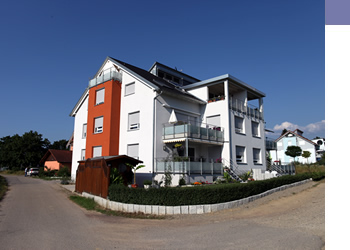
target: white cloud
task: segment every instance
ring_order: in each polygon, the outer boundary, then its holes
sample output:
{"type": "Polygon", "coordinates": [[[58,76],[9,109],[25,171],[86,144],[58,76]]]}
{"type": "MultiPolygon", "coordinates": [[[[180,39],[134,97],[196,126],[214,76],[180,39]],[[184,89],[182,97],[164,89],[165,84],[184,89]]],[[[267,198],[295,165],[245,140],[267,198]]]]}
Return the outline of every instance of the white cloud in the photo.
{"type": "Polygon", "coordinates": [[[286,121],[280,124],[276,124],[273,129],[275,131],[281,131],[284,129],[290,130],[292,131],[296,129],[300,129],[302,131],[306,133],[314,134],[316,133],[320,133],[324,132],[325,128],[325,120],[322,120],[322,121],[311,123],[305,126],[300,126],[296,124],[286,121]]]}

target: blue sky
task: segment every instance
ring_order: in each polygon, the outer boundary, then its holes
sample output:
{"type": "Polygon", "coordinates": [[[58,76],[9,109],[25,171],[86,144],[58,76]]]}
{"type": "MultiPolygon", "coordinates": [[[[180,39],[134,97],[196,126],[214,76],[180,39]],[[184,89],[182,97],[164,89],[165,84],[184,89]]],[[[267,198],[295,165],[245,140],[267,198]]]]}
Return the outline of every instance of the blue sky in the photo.
{"type": "Polygon", "coordinates": [[[148,70],[155,61],[180,69],[186,73],[202,80],[225,74],[230,74],[265,93],[264,103],[266,127],[275,130],[275,134],[267,135],[273,138],[279,136],[283,127],[290,129],[300,128],[309,140],[317,136],[324,137],[325,103],[324,2],[316,0],[281,0],[252,1],[247,0],[211,1],[65,1],[14,1],[4,0],[2,4],[0,49],[0,62],[2,94],[0,100],[1,129],[0,137],[17,134],[22,134],[31,130],[37,131],[52,142],[61,139],[69,139],[73,131],[74,119],[69,114],[87,86],[89,78],[95,74],[107,56],[110,56],[148,70]]]}

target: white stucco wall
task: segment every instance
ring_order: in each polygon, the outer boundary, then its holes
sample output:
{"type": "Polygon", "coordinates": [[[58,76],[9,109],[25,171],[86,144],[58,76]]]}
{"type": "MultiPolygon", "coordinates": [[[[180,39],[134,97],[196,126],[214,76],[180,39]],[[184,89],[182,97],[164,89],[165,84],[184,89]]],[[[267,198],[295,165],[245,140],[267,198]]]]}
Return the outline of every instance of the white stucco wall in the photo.
{"type": "Polygon", "coordinates": [[[78,161],[82,160],[81,159],[81,155],[82,149],[86,149],[86,139],[81,137],[83,137],[83,124],[87,123],[88,105],[88,101],[89,97],[87,95],[86,97],[82,102],[82,103],[80,107],[76,112],[75,116],[74,117],[74,136],[73,149],[72,158],[71,179],[75,181],[76,175],[76,171],[78,167],[78,161]]]}

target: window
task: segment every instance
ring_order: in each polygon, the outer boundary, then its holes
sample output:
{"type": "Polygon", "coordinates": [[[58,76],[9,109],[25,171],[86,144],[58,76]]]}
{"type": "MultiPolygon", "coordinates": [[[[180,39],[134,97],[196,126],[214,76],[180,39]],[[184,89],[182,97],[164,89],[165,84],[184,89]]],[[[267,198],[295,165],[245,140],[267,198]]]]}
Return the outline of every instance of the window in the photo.
{"type": "Polygon", "coordinates": [[[96,105],[98,105],[104,103],[105,91],[105,89],[103,88],[101,89],[96,90],[96,105]]]}
{"type": "Polygon", "coordinates": [[[253,148],[253,158],[254,164],[260,164],[261,162],[260,154],[261,150],[256,148],[253,148]]]}
{"type": "Polygon", "coordinates": [[[93,157],[98,157],[102,156],[102,146],[97,146],[93,147],[93,157]]]}
{"type": "Polygon", "coordinates": [[[261,136],[259,134],[259,123],[252,121],[252,135],[256,137],[257,137],[261,136]]]}
{"type": "Polygon", "coordinates": [[[138,111],[139,112],[129,113],[128,118],[128,130],[135,130],[139,129],[140,126],[139,121],[140,112],[138,111]]]}
{"type": "Polygon", "coordinates": [[[127,147],[127,155],[136,159],[139,159],[139,144],[128,144],[127,147]]]}
{"type": "Polygon", "coordinates": [[[81,154],[81,160],[85,160],[85,149],[82,149],[81,154]]]}
{"type": "Polygon", "coordinates": [[[125,86],[125,96],[130,95],[135,93],[135,82],[128,84],[125,86]]]}
{"type": "Polygon", "coordinates": [[[82,135],[82,139],[85,139],[86,138],[87,128],[87,124],[83,124],[83,130],[82,135]]]}
{"type": "Polygon", "coordinates": [[[102,133],[103,131],[103,116],[101,117],[95,118],[94,123],[94,131],[95,135],[97,133],[102,133]]]}
{"type": "Polygon", "coordinates": [[[236,146],[236,162],[239,163],[245,163],[245,147],[240,146],[236,146]]]}
{"type": "Polygon", "coordinates": [[[235,129],[236,133],[244,133],[244,122],[243,118],[236,116],[235,117],[235,129]]]}

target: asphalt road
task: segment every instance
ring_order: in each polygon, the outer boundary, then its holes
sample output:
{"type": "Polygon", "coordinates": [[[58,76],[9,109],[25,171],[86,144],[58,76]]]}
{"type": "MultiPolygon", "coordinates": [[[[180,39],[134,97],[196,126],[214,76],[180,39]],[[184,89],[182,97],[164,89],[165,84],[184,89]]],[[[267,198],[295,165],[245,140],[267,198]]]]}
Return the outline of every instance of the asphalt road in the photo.
{"type": "Polygon", "coordinates": [[[199,215],[179,216],[161,220],[135,219],[108,216],[95,212],[91,212],[79,207],[67,198],[69,194],[56,182],[51,182],[20,176],[4,176],[8,179],[10,189],[4,199],[0,204],[0,249],[324,249],[324,183],[314,186],[314,182],[274,194],[242,207],[211,214],[199,215]]]}

